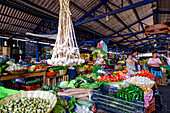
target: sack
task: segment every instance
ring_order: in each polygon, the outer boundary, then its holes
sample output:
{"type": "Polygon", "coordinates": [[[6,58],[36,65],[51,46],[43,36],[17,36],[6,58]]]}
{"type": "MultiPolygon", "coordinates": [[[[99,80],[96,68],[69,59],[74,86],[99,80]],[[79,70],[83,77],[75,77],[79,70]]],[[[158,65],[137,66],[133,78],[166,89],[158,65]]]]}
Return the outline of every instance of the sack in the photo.
{"type": "Polygon", "coordinates": [[[114,70],[122,70],[122,65],[118,64],[117,66],[115,63],[114,70]]]}
{"type": "Polygon", "coordinates": [[[162,100],[161,93],[158,91],[156,90],[155,89],[153,94],[155,98],[155,104],[156,110],[161,110],[163,103],[162,105],[162,100]]]}

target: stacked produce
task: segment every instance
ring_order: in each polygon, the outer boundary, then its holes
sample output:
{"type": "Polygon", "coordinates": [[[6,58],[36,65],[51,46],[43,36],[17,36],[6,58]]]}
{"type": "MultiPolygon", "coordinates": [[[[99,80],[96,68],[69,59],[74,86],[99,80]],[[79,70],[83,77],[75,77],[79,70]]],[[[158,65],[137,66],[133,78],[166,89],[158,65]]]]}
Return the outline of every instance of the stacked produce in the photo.
{"type": "Polygon", "coordinates": [[[9,66],[4,70],[11,74],[19,74],[23,73],[27,71],[27,68],[24,66],[19,65],[21,64],[17,64],[13,63],[13,64],[9,66]]]}
{"type": "Polygon", "coordinates": [[[25,97],[20,99],[14,100],[9,101],[9,103],[5,104],[0,107],[0,113],[15,113],[22,112],[26,113],[28,112],[32,113],[30,112],[35,113],[46,113],[52,106],[50,105],[50,101],[49,99],[35,98],[27,98],[25,97]]]}
{"type": "Polygon", "coordinates": [[[118,92],[114,94],[115,97],[120,98],[126,99],[126,101],[134,100],[143,101],[143,90],[139,87],[135,85],[129,84],[129,86],[125,88],[123,87],[122,89],[118,90],[118,92]]]}
{"type": "Polygon", "coordinates": [[[40,88],[36,90],[43,91],[50,91],[48,92],[52,93],[56,95],[59,90],[60,90],[58,86],[56,85],[53,87],[46,85],[45,85],[40,88]]]}
{"type": "Polygon", "coordinates": [[[45,71],[47,69],[47,65],[45,64],[35,64],[37,65],[33,65],[30,67],[26,66],[28,70],[28,72],[41,71],[45,71]]]}
{"type": "Polygon", "coordinates": [[[132,77],[136,76],[147,77],[152,80],[156,79],[155,78],[153,75],[153,73],[148,73],[150,72],[146,70],[142,70],[140,74],[138,72],[137,74],[132,76],[132,77]]]}
{"type": "Polygon", "coordinates": [[[130,78],[124,81],[131,84],[140,85],[149,86],[151,89],[155,83],[155,82],[148,78],[148,77],[135,76],[130,78]]]}

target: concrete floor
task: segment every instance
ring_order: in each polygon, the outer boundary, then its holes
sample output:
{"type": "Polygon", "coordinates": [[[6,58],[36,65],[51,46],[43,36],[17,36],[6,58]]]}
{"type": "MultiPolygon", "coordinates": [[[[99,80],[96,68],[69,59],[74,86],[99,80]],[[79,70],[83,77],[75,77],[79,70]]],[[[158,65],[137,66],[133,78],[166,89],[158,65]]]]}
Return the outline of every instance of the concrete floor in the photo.
{"type": "Polygon", "coordinates": [[[170,85],[166,86],[158,86],[159,91],[161,92],[162,98],[162,105],[163,103],[162,109],[158,111],[157,109],[154,113],[170,113],[170,85]]]}

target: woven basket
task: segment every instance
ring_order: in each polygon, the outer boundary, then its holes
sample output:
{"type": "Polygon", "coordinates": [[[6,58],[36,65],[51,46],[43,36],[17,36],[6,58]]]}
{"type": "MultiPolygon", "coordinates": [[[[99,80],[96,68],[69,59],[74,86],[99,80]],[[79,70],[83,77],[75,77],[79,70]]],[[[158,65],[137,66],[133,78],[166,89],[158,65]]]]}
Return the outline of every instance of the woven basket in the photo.
{"type": "Polygon", "coordinates": [[[24,70],[13,71],[9,71],[5,70],[10,74],[22,74],[26,72],[28,70],[26,69],[22,69],[24,70]]]}
{"type": "Polygon", "coordinates": [[[59,70],[59,75],[65,75],[67,73],[67,69],[65,70],[59,70]]]}
{"type": "Polygon", "coordinates": [[[51,109],[50,109],[45,113],[50,113],[53,109],[55,106],[57,101],[57,97],[53,94],[47,91],[23,91],[25,92],[21,92],[11,95],[10,96],[5,98],[0,101],[0,106],[7,103],[12,100],[16,100],[21,98],[24,97],[29,97],[27,98],[31,97],[38,98],[39,97],[45,99],[49,99],[50,101],[50,105],[52,105],[51,109]]]}

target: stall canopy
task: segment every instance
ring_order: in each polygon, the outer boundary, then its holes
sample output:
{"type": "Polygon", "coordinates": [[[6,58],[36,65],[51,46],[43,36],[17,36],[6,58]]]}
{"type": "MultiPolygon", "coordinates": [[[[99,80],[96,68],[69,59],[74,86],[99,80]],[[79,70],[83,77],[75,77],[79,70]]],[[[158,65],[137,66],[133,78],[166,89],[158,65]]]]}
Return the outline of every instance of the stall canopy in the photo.
{"type": "MultiPolygon", "coordinates": [[[[112,46],[114,43],[121,45],[118,47],[123,47],[129,49],[144,49],[149,48],[147,49],[160,48],[167,49],[170,42],[170,35],[166,34],[148,35],[144,34],[145,30],[145,26],[150,25],[158,24],[167,22],[170,18],[170,7],[169,0],[71,0],[70,4],[70,8],[72,13],[71,17],[73,21],[76,33],[77,39],[79,42],[84,41],[91,41],[96,42],[100,40],[110,40],[112,46]]],[[[27,36],[25,33],[44,34],[48,35],[51,34],[57,34],[59,7],[59,1],[57,0],[4,0],[0,0],[0,31],[1,35],[11,33],[19,34],[23,34],[27,36]]]]}

